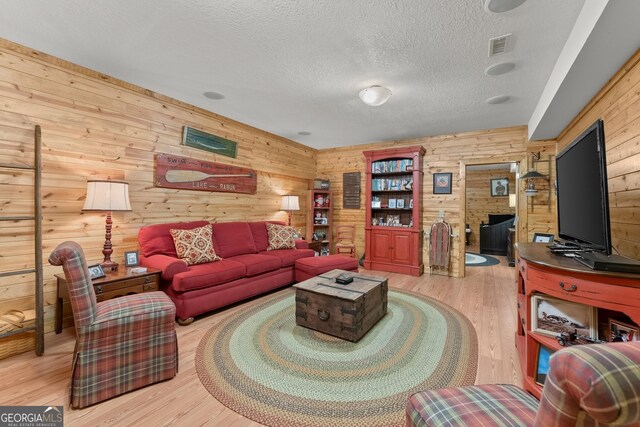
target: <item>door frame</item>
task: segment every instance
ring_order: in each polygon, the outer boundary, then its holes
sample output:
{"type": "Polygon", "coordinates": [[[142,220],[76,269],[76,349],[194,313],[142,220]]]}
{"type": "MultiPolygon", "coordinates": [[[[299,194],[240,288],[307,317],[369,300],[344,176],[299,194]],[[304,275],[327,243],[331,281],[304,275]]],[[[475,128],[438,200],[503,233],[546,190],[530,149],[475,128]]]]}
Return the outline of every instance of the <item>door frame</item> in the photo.
{"type": "MultiPolygon", "coordinates": [[[[519,163],[526,159],[526,155],[519,159],[501,159],[489,158],[481,159],[459,160],[459,175],[460,179],[459,183],[460,191],[459,221],[460,227],[460,243],[458,253],[459,271],[462,277],[466,277],[466,262],[465,264],[466,243],[463,236],[466,226],[466,176],[467,166],[476,165],[498,164],[509,163],[517,163],[516,171],[519,169],[519,163]]],[[[516,222],[518,217],[520,193],[520,181],[517,171],[516,174],[516,183],[515,187],[516,201],[516,222]]]]}

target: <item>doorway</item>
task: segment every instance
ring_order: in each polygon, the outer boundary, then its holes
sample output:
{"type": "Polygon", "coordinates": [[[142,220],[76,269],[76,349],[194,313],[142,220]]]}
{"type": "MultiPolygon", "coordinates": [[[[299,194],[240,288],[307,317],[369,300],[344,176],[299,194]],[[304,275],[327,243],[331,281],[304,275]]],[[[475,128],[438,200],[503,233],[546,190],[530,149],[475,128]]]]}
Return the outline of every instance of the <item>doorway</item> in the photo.
{"type": "Polygon", "coordinates": [[[517,179],[518,161],[498,163],[487,161],[467,164],[461,162],[461,172],[464,176],[462,194],[461,224],[465,224],[465,236],[460,255],[460,270],[465,276],[465,264],[466,252],[475,253],[480,253],[480,229],[483,223],[488,225],[490,216],[495,219],[497,215],[516,215],[518,194],[517,179]]]}

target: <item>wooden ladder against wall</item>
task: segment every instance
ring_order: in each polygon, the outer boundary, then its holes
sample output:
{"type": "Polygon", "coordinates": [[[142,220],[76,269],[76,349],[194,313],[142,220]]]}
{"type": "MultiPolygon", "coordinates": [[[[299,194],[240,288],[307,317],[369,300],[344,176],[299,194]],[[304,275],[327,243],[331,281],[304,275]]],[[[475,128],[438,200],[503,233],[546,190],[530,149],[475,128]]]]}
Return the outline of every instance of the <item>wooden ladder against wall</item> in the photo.
{"type": "Polygon", "coordinates": [[[33,171],[33,188],[34,196],[33,200],[34,206],[33,216],[0,216],[0,221],[10,221],[15,222],[30,221],[34,221],[34,264],[33,268],[0,272],[0,277],[14,276],[18,275],[35,274],[35,307],[36,317],[34,326],[27,326],[0,334],[0,338],[35,330],[36,343],[35,346],[35,351],[38,356],[44,354],[44,292],[42,242],[42,219],[41,186],[42,179],[41,154],[41,129],[39,125],[35,125],[34,148],[34,165],[5,164],[0,164],[0,168],[5,169],[12,169],[29,170],[33,171]]]}

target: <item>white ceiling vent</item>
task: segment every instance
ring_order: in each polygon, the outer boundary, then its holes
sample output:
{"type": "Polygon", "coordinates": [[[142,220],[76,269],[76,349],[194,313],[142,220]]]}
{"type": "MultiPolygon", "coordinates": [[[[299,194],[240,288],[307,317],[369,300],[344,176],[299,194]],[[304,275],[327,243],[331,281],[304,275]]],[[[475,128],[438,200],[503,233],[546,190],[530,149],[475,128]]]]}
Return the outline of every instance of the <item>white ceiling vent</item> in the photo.
{"type": "Polygon", "coordinates": [[[489,58],[507,52],[510,46],[511,34],[508,34],[493,38],[489,40],[489,58]]]}

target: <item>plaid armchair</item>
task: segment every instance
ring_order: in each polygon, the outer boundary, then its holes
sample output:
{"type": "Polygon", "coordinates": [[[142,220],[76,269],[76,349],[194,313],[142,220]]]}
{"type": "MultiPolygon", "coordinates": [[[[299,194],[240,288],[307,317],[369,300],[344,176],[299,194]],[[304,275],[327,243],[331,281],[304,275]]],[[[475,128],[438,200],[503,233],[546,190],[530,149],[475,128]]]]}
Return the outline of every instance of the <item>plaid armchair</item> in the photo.
{"type": "Polygon", "coordinates": [[[548,374],[543,390],[540,402],[523,390],[513,385],[483,385],[425,391],[414,394],[409,398],[406,408],[406,426],[534,426],[538,427],[599,426],[640,426],[640,342],[622,343],[579,345],[563,349],[552,355],[548,374]]]}
{"type": "Polygon", "coordinates": [[[76,242],[63,242],[49,256],[50,265],[62,265],[67,282],[77,337],[73,360],[70,393],[71,408],[82,408],[147,385],[174,377],[178,368],[177,338],[175,331],[175,305],[163,292],[152,292],[126,296],[97,303],[96,298],[82,249],[76,242]]]}

